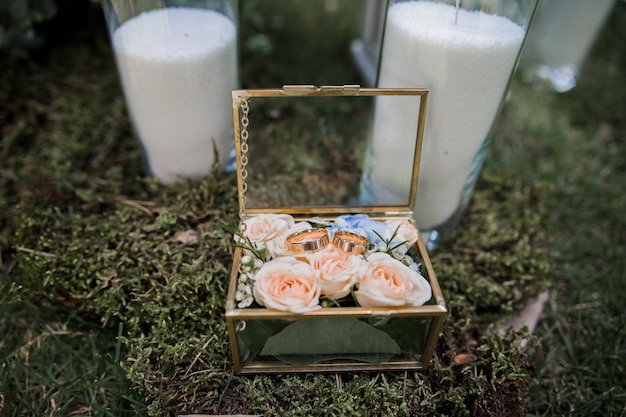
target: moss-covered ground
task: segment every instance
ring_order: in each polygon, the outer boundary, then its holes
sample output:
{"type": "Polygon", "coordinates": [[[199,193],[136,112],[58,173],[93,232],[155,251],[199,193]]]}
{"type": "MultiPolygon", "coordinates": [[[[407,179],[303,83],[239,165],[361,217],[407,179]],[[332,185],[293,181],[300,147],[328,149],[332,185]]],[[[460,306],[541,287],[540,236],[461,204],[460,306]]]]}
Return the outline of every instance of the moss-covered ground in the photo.
{"type": "MultiPolygon", "coordinates": [[[[0,76],[0,258],[2,287],[0,295],[0,415],[163,415],[191,414],[478,416],[525,415],[623,415],[626,392],[623,380],[624,320],[620,299],[624,291],[624,135],[626,112],[624,45],[626,6],[620,1],[576,90],[561,96],[516,82],[498,125],[486,166],[455,240],[431,254],[450,311],[428,371],[400,372],[239,377],[233,374],[223,312],[233,241],[217,224],[238,213],[235,178],[212,171],[200,181],[165,185],[146,177],[141,153],[132,133],[99,10],[88,10],[87,25],[68,30],[26,61],[4,63],[0,76]],[[521,347],[526,331],[495,334],[492,328],[549,286],[552,294],[544,320],[526,350],[521,347]]],[[[275,1],[242,1],[242,81],[246,87],[274,87],[284,84],[348,84],[357,79],[345,48],[358,32],[356,2],[343,11],[344,3],[293,2],[293,7],[277,11],[275,1]]]]}

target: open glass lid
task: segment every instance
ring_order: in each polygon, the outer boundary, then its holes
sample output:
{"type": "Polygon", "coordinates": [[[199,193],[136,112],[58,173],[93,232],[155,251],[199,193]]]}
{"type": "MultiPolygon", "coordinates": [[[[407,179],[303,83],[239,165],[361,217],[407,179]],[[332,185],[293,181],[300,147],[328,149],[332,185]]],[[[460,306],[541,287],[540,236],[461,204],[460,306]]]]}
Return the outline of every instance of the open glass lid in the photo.
{"type": "Polygon", "coordinates": [[[417,182],[422,138],[428,92],[424,89],[395,89],[361,88],[357,86],[285,86],[281,89],[233,90],[233,109],[240,207],[249,214],[265,212],[318,215],[344,213],[412,214],[417,182]],[[414,118],[398,120],[399,109],[413,109],[414,118]]]}

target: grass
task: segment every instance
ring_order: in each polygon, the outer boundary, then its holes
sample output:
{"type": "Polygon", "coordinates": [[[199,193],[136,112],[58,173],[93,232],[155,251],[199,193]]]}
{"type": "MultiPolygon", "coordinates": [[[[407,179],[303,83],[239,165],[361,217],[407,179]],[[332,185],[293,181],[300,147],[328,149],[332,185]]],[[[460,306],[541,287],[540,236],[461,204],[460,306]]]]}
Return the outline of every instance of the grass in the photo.
{"type": "Polygon", "coordinates": [[[626,149],[623,140],[626,129],[626,84],[622,74],[626,61],[620,39],[625,36],[626,6],[622,3],[617,6],[583,69],[577,88],[563,95],[552,95],[521,85],[514,85],[513,98],[508,105],[496,136],[503,136],[501,142],[496,141],[487,169],[508,175],[522,176],[530,180],[548,180],[557,186],[549,202],[551,212],[550,227],[558,253],[558,273],[551,296],[537,331],[543,350],[536,358],[538,375],[531,393],[530,411],[532,415],[593,415],[618,416],[626,414],[626,394],[623,359],[626,355],[626,323],[621,296],[626,290],[625,234],[626,226],[625,163],[626,149]],[[534,107],[523,104],[540,97],[544,104],[534,107]],[[522,134],[508,134],[519,128],[522,134]]]}
{"type": "MultiPolygon", "coordinates": [[[[507,396],[512,398],[507,414],[596,416],[626,416],[626,389],[623,360],[626,355],[623,303],[625,260],[626,118],[625,49],[626,4],[620,2],[601,36],[575,90],[565,94],[553,94],[515,80],[510,99],[500,118],[485,168],[486,175],[458,241],[433,256],[444,282],[452,312],[432,368],[423,375],[385,373],[373,375],[255,377],[251,379],[234,377],[228,371],[228,347],[211,336],[224,333],[220,300],[224,288],[219,279],[225,272],[228,249],[210,225],[224,213],[234,212],[228,180],[207,177],[200,185],[185,184],[163,188],[142,178],[141,155],[132,139],[106,41],[99,26],[71,36],[13,70],[0,73],[1,126],[0,164],[0,281],[0,415],[170,415],[191,411],[313,415],[322,411],[336,415],[358,414],[368,409],[373,415],[451,415],[495,415],[507,396]],[[542,287],[537,277],[549,276],[545,261],[555,259],[551,296],[528,353],[513,347],[524,334],[496,338],[484,332],[487,322],[507,314],[523,299],[542,287]],[[498,256],[486,251],[479,258],[459,254],[457,248],[485,247],[491,243],[510,244],[507,227],[528,232],[533,243],[530,263],[519,251],[498,256]],[[481,236],[479,211],[500,213],[500,234],[481,236]],[[202,247],[184,246],[171,240],[181,229],[199,231],[202,247]],[[453,356],[471,348],[478,360],[464,368],[452,366],[453,356]],[[509,276],[528,277],[512,291],[502,291],[497,278],[509,276]],[[475,280],[453,279],[479,265],[486,273],[475,280]],[[513,186],[496,178],[516,178],[513,186]],[[528,393],[525,374],[533,375],[528,393]],[[543,254],[554,248],[556,259],[543,254]],[[172,270],[179,281],[168,279],[172,270]],[[113,264],[117,275],[108,275],[113,264]]],[[[292,55],[263,34],[286,33],[292,45],[307,45],[312,38],[295,36],[288,23],[297,20],[299,7],[309,7],[304,15],[319,22],[321,9],[303,3],[281,15],[272,1],[245,2],[249,34],[241,52],[252,64],[241,71],[247,87],[275,87],[277,83],[351,84],[354,74],[338,54],[329,65],[297,70],[283,83],[282,72],[311,57],[310,49],[297,47],[292,55]]],[[[347,18],[328,32],[328,39],[351,39],[347,18]]],[[[327,41],[314,55],[337,54],[327,41]]]]}
{"type": "Polygon", "coordinates": [[[70,310],[56,307],[40,300],[33,300],[13,286],[4,291],[0,299],[0,331],[3,335],[0,347],[2,358],[0,377],[0,402],[2,415],[93,415],[112,416],[135,415],[135,411],[145,409],[142,398],[135,394],[119,365],[122,358],[121,342],[115,340],[115,335],[123,329],[104,329],[92,321],[80,317],[70,310]]]}

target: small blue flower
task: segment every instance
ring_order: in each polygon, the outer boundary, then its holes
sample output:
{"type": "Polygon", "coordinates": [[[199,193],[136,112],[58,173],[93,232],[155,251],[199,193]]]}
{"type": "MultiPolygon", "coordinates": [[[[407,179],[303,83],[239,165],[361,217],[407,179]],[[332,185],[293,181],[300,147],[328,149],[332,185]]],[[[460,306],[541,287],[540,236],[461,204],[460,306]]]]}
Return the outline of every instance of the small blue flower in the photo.
{"type": "Polygon", "coordinates": [[[332,227],[336,227],[336,230],[346,229],[351,229],[360,228],[359,223],[366,220],[369,220],[369,216],[366,214],[356,214],[352,215],[345,215],[339,216],[335,219],[334,224],[332,227]]]}
{"type": "Polygon", "coordinates": [[[328,232],[332,237],[336,231],[349,231],[367,237],[371,244],[377,244],[382,242],[380,236],[382,236],[386,229],[386,225],[382,222],[371,220],[367,214],[355,214],[353,215],[345,215],[339,216],[335,219],[334,223],[327,228],[328,232]]]}

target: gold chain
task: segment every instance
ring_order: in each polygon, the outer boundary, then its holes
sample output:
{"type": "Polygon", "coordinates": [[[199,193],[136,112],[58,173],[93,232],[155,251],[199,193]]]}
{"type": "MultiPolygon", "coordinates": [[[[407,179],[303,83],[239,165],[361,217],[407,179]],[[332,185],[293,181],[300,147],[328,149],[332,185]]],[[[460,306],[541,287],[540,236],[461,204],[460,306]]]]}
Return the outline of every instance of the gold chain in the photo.
{"type": "Polygon", "coordinates": [[[246,194],[247,190],[247,182],[248,173],[247,169],[248,159],[248,132],[249,118],[248,120],[249,109],[248,100],[243,97],[241,105],[242,114],[241,118],[240,147],[240,153],[241,157],[240,164],[241,167],[239,171],[241,191],[239,196],[240,200],[239,204],[240,208],[239,213],[240,220],[239,227],[241,233],[245,233],[246,229],[245,221],[247,214],[246,212],[247,198],[246,194]]]}

